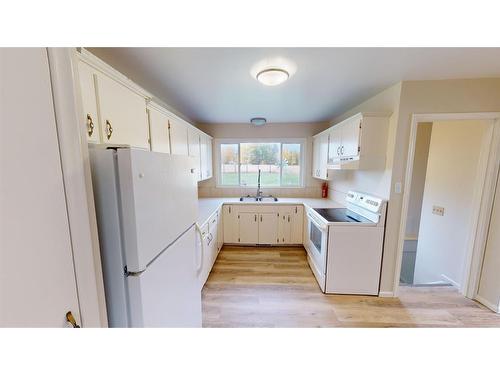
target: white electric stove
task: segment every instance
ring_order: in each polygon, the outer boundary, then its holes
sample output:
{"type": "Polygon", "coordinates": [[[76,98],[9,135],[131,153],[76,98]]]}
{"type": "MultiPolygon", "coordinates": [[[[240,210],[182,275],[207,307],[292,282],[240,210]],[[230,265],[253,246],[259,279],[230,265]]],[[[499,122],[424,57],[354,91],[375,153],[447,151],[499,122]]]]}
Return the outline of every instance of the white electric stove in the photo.
{"type": "Polygon", "coordinates": [[[346,208],[324,208],[308,209],[306,224],[307,228],[305,246],[308,253],[308,261],[322,291],[326,293],[347,294],[378,295],[383,247],[385,223],[386,201],[382,199],[362,192],[350,191],[345,198],[346,208]]]}

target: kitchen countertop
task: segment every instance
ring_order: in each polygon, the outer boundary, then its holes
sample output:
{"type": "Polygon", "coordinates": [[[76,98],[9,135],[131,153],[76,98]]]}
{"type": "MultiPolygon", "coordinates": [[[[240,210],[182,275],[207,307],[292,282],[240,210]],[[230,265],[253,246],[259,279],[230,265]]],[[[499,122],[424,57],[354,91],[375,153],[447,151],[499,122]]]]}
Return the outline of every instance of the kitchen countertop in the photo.
{"type": "Polygon", "coordinates": [[[300,204],[312,208],[338,208],[345,207],[345,205],[337,202],[330,199],[318,198],[279,198],[278,202],[241,202],[238,197],[218,197],[214,198],[198,198],[198,218],[197,222],[200,226],[206,223],[212,214],[220,207],[224,204],[260,205],[287,205],[300,204]]]}

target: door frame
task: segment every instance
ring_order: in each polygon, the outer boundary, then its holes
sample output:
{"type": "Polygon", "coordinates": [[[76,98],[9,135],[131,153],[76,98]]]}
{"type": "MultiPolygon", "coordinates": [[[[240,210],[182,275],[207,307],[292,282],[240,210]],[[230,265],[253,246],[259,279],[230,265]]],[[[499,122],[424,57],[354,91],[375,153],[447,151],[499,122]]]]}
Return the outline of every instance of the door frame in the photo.
{"type": "Polygon", "coordinates": [[[400,275],[401,271],[404,241],[406,228],[415,153],[417,130],[418,124],[424,122],[470,120],[484,120],[493,122],[490,130],[490,136],[485,136],[483,140],[483,147],[480,153],[478,169],[482,176],[476,179],[473,196],[474,203],[473,212],[473,222],[468,235],[468,248],[463,269],[463,281],[459,292],[470,299],[476,299],[479,282],[482,262],[484,255],[489,222],[495,190],[495,183],[493,176],[498,176],[495,172],[499,169],[500,155],[500,112],[479,112],[477,113],[442,113],[412,114],[409,141],[404,188],[403,192],[401,218],[398,239],[396,265],[393,288],[394,296],[398,296],[400,275]]]}
{"type": "Polygon", "coordinates": [[[93,193],[91,181],[90,167],[82,105],[79,95],[79,83],[75,48],[47,48],[58,140],[66,201],[66,205],[73,257],[80,311],[81,327],[107,327],[107,316],[99,245],[93,193]]]}

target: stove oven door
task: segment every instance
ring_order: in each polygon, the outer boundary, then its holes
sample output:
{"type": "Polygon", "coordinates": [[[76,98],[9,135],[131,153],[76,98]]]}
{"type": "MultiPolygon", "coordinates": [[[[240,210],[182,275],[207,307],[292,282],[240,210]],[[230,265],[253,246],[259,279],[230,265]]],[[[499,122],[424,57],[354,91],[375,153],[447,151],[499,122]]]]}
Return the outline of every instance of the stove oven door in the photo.
{"type": "Polygon", "coordinates": [[[307,232],[306,249],[308,253],[308,257],[311,268],[316,277],[321,288],[324,292],[325,285],[326,263],[326,257],[328,241],[328,225],[320,220],[315,214],[308,210],[306,219],[307,221],[307,232]]]}

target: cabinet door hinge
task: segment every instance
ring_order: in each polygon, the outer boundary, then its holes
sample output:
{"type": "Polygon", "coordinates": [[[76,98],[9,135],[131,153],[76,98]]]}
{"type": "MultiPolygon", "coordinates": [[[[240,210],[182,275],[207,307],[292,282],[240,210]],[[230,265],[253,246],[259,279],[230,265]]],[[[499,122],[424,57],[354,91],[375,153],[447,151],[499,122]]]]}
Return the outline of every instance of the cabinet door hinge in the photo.
{"type": "Polygon", "coordinates": [[[240,219],[240,215],[238,215],[238,219],[240,219]]]}
{"type": "Polygon", "coordinates": [[[240,238],[238,238],[238,242],[240,242],[240,238]]]}
{"type": "Polygon", "coordinates": [[[358,154],[360,151],[360,146],[358,146],[358,154]]]}

